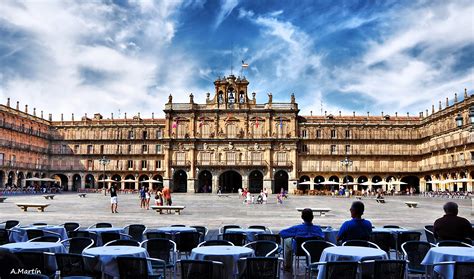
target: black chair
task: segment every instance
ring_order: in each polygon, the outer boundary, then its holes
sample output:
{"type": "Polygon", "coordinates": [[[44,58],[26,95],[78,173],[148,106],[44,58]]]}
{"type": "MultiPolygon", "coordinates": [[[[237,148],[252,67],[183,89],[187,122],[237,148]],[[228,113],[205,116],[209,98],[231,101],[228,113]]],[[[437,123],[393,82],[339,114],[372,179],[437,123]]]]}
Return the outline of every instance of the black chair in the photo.
{"type": "Polygon", "coordinates": [[[170,272],[176,276],[176,256],[177,258],[176,243],[170,239],[160,238],[154,238],[143,241],[140,246],[146,249],[150,257],[151,258],[163,260],[166,264],[166,268],[170,269],[170,272]]]}
{"type": "Polygon", "coordinates": [[[265,226],[261,225],[251,225],[247,227],[250,229],[259,229],[264,231],[268,233],[273,233],[271,229],[265,226]]]}
{"type": "Polygon", "coordinates": [[[226,233],[227,228],[228,229],[235,228],[241,229],[242,227],[238,225],[225,225],[219,228],[219,234],[223,234],[226,233]]]}
{"type": "Polygon", "coordinates": [[[61,241],[61,239],[59,237],[55,236],[43,236],[39,237],[28,240],[28,242],[51,242],[56,243],[61,241]]]}
{"type": "Polygon", "coordinates": [[[395,249],[395,247],[392,247],[393,243],[394,243],[393,236],[390,232],[372,232],[369,237],[369,241],[376,244],[379,248],[385,251],[389,255],[390,255],[390,251],[391,249],[395,249]]]}
{"type": "Polygon", "coordinates": [[[269,234],[265,233],[263,234],[256,234],[255,236],[256,240],[266,240],[273,241],[279,245],[281,245],[281,236],[278,234],[269,234]]]}
{"type": "Polygon", "coordinates": [[[343,243],[342,246],[352,246],[363,247],[367,247],[371,248],[380,249],[380,247],[374,243],[370,242],[371,241],[359,240],[348,240],[343,243]]]}
{"type": "Polygon", "coordinates": [[[60,242],[64,245],[67,249],[68,247],[68,253],[73,254],[82,254],[83,250],[93,247],[94,247],[95,242],[91,238],[79,237],[75,237],[73,238],[69,238],[60,242]]]}
{"type": "Polygon", "coordinates": [[[472,248],[473,246],[469,244],[460,241],[450,240],[441,240],[443,241],[439,241],[436,245],[438,247],[448,247],[446,246],[453,247],[468,247],[472,248]]]}
{"type": "Polygon", "coordinates": [[[201,237],[201,233],[197,232],[182,232],[178,234],[177,234],[175,239],[177,246],[177,250],[181,253],[190,254],[192,249],[196,248],[199,245],[201,237]]]}
{"type": "Polygon", "coordinates": [[[68,233],[68,237],[71,238],[75,238],[79,237],[84,238],[88,238],[93,240],[95,244],[93,245],[96,245],[98,240],[98,236],[95,232],[91,232],[82,230],[75,230],[77,231],[72,231],[68,233]]]}
{"type": "Polygon", "coordinates": [[[247,237],[248,236],[244,233],[226,233],[222,234],[222,239],[225,240],[232,242],[234,245],[235,246],[242,246],[245,244],[247,237]]]}
{"type": "Polygon", "coordinates": [[[21,223],[17,220],[7,220],[7,221],[0,223],[1,224],[5,224],[4,227],[4,229],[11,229],[19,225],[21,223]]]}
{"type": "Polygon", "coordinates": [[[126,239],[131,239],[131,236],[124,234],[116,232],[102,232],[100,235],[102,241],[102,245],[106,245],[105,244],[115,240],[126,239]]]}
{"type": "Polygon", "coordinates": [[[409,241],[420,241],[421,234],[420,232],[406,231],[401,231],[397,233],[397,250],[396,248],[397,256],[399,253],[403,253],[401,249],[401,245],[406,242],[409,241]]]}
{"type": "Polygon", "coordinates": [[[320,260],[323,250],[330,247],[336,247],[336,245],[332,243],[322,240],[310,240],[303,243],[302,244],[302,248],[306,255],[306,272],[308,272],[310,267],[312,263],[317,262],[320,260]]]}
{"type": "Polygon", "coordinates": [[[42,252],[25,252],[16,252],[14,253],[22,263],[25,269],[39,270],[42,275],[45,275],[52,279],[55,274],[55,270],[51,270],[47,264],[49,257],[54,257],[54,254],[50,253],[42,252]]]}
{"type": "Polygon", "coordinates": [[[104,246],[128,246],[139,247],[140,245],[141,244],[137,241],[132,239],[117,239],[119,240],[115,240],[105,243],[104,246]]]}
{"type": "Polygon", "coordinates": [[[186,225],[178,224],[174,224],[169,227],[186,227],[186,225]]]}
{"type": "Polygon", "coordinates": [[[86,267],[86,263],[88,260],[91,264],[95,261],[95,257],[85,255],[75,254],[56,253],[55,256],[56,261],[59,273],[59,278],[69,277],[76,276],[82,278],[99,278],[101,274],[90,269],[86,267]]]}
{"type": "Polygon", "coordinates": [[[224,240],[206,240],[208,241],[201,242],[198,246],[198,247],[207,246],[234,246],[234,244],[232,242],[224,240]]]}
{"type": "Polygon", "coordinates": [[[29,240],[40,237],[45,235],[43,230],[37,229],[28,229],[27,231],[26,229],[27,239],[29,240]]]}
{"type": "Polygon", "coordinates": [[[245,262],[245,269],[244,273],[245,275],[245,279],[275,279],[280,278],[280,273],[279,275],[281,259],[274,257],[253,257],[251,258],[240,259],[245,262]]]}
{"type": "Polygon", "coordinates": [[[434,226],[432,225],[426,225],[425,227],[424,225],[424,230],[426,237],[427,241],[433,244],[436,244],[436,240],[434,236],[434,226]]]}
{"type": "Polygon", "coordinates": [[[311,264],[310,269],[310,279],[312,274],[318,272],[318,266],[323,264],[324,268],[322,272],[324,271],[324,276],[321,278],[328,279],[356,279],[357,275],[358,262],[350,261],[339,261],[335,262],[316,262],[311,264]]]}
{"type": "Polygon", "coordinates": [[[302,249],[302,245],[305,241],[316,240],[324,240],[320,237],[315,236],[317,237],[294,237],[294,239],[296,246],[296,250],[292,250],[293,260],[293,275],[296,276],[299,265],[299,262],[303,257],[306,258],[306,254],[304,250],[302,249]]]}
{"type": "Polygon", "coordinates": [[[433,246],[431,243],[424,241],[406,241],[401,247],[405,259],[408,260],[408,266],[407,270],[409,274],[422,275],[426,273],[426,266],[421,264],[423,260],[428,252],[433,246]]]}
{"type": "Polygon", "coordinates": [[[120,279],[139,279],[153,278],[160,276],[159,278],[165,278],[166,265],[164,261],[157,259],[147,258],[125,257],[121,256],[116,258],[119,269],[120,279]],[[152,263],[154,267],[153,270],[158,272],[158,274],[150,274],[148,268],[148,262],[152,263]]]}
{"type": "Polygon", "coordinates": [[[160,238],[164,238],[167,239],[172,240],[172,234],[164,232],[154,231],[145,231],[145,235],[146,239],[160,238]]]}
{"type": "Polygon", "coordinates": [[[277,255],[278,251],[278,244],[272,241],[260,240],[258,241],[251,242],[243,246],[253,249],[255,253],[255,257],[274,257],[277,255]]]}
{"type": "Polygon", "coordinates": [[[458,262],[450,261],[448,262],[442,262],[434,264],[433,267],[443,265],[452,265],[454,266],[454,270],[453,277],[451,278],[460,279],[470,279],[474,278],[474,262],[458,262]]]}
{"type": "Polygon", "coordinates": [[[9,239],[9,231],[6,229],[0,229],[0,245],[6,244],[10,242],[9,239]]]}
{"type": "Polygon", "coordinates": [[[383,228],[391,228],[400,229],[403,228],[397,225],[384,225],[383,228]]]}
{"type": "Polygon", "coordinates": [[[132,224],[125,227],[125,233],[131,236],[131,238],[135,240],[140,242],[143,241],[143,234],[147,228],[146,227],[145,225],[139,224],[132,224]]]}
{"type": "Polygon", "coordinates": [[[67,222],[61,225],[65,228],[65,229],[68,235],[68,237],[70,237],[69,234],[70,232],[78,230],[80,228],[80,224],[76,222],[67,222]]]}
{"type": "Polygon", "coordinates": [[[89,229],[92,228],[109,228],[113,227],[111,223],[110,223],[101,222],[97,223],[88,227],[89,229]]]}
{"type": "Polygon", "coordinates": [[[200,242],[206,241],[205,240],[206,235],[207,237],[208,232],[208,228],[204,226],[192,226],[190,227],[195,228],[197,232],[201,233],[201,237],[200,242]]]}
{"type": "Polygon", "coordinates": [[[363,268],[369,267],[373,270],[367,274],[363,274],[363,278],[379,279],[379,278],[390,279],[404,279],[405,275],[406,261],[404,260],[369,260],[361,262],[363,268]]]}
{"type": "Polygon", "coordinates": [[[36,226],[46,226],[49,224],[42,222],[36,222],[38,223],[34,223],[31,225],[36,226]]]}
{"type": "Polygon", "coordinates": [[[223,265],[221,262],[202,260],[183,260],[179,261],[181,269],[181,279],[219,279],[223,278],[222,275],[223,265]]]}

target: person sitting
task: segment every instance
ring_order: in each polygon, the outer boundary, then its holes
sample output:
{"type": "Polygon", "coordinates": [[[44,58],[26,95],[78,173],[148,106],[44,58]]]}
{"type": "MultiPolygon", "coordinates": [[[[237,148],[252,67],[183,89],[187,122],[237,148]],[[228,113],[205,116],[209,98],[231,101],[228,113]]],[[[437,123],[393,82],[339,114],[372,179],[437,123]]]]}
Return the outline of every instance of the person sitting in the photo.
{"type": "Polygon", "coordinates": [[[445,215],[434,222],[434,237],[439,240],[452,240],[463,241],[471,236],[472,227],[470,223],[467,219],[458,216],[458,205],[454,202],[447,202],[443,207],[445,215]]]}
{"type": "Polygon", "coordinates": [[[296,249],[296,242],[291,238],[298,237],[318,237],[324,240],[324,234],[320,226],[312,224],[312,221],[314,217],[313,212],[310,208],[306,208],[302,210],[301,218],[305,221],[301,224],[297,225],[281,230],[279,234],[284,240],[284,267],[287,271],[291,270],[292,258],[292,251],[296,249]]]}
{"type": "Polygon", "coordinates": [[[337,241],[341,243],[350,240],[368,240],[370,235],[372,231],[372,226],[371,222],[362,218],[364,211],[364,205],[361,201],[356,201],[352,203],[350,210],[352,219],[344,222],[341,226],[337,236],[337,241]]]}

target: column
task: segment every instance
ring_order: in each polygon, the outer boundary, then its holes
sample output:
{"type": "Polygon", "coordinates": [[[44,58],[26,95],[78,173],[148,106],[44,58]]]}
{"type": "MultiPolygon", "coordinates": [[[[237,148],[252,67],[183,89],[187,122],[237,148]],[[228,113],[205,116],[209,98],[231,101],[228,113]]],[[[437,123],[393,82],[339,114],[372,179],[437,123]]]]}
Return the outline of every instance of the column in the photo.
{"type": "Polygon", "coordinates": [[[74,181],[72,179],[68,179],[67,186],[67,191],[69,191],[73,189],[73,185],[74,181]]]}
{"type": "Polygon", "coordinates": [[[85,176],[83,175],[81,175],[81,183],[80,187],[82,190],[85,189],[85,176]]]}

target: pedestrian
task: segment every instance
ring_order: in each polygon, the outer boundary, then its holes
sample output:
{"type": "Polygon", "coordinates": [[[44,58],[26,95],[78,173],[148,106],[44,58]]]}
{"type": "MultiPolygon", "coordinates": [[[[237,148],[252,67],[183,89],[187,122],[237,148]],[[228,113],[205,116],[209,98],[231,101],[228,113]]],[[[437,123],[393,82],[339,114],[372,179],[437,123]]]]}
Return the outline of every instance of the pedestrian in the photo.
{"type": "Polygon", "coordinates": [[[110,189],[111,203],[111,209],[112,213],[118,213],[117,209],[118,205],[118,201],[117,192],[115,185],[112,185],[110,189]]]}
{"type": "Polygon", "coordinates": [[[150,193],[148,188],[149,187],[145,188],[145,206],[147,210],[149,210],[150,198],[151,198],[150,193]]]}
{"type": "Polygon", "coordinates": [[[163,201],[162,192],[158,189],[155,195],[155,205],[159,206],[163,205],[163,201]]]}
{"type": "Polygon", "coordinates": [[[171,206],[172,204],[172,202],[170,190],[168,186],[165,186],[162,192],[163,194],[164,202],[165,202],[167,206],[171,206]]]}
{"type": "Polygon", "coordinates": [[[140,206],[141,208],[145,208],[146,202],[146,197],[145,188],[143,185],[139,192],[140,206]]]}

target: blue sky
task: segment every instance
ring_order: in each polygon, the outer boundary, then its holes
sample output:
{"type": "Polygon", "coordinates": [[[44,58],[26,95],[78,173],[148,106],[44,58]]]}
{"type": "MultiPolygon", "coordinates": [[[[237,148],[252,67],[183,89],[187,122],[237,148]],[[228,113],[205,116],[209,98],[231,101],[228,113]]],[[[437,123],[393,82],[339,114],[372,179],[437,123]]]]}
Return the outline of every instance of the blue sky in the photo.
{"type": "Polygon", "coordinates": [[[174,0],[148,1],[18,1],[0,0],[0,100],[3,104],[9,96],[14,104],[18,100],[22,109],[25,104],[52,114],[56,120],[62,112],[68,120],[71,112],[77,115],[100,113],[109,118],[110,113],[133,116],[140,112],[143,117],[151,117],[151,112],[160,117],[168,95],[172,92],[175,102],[186,102],[191,91],[195,96],[195,101],[204,102],[206,92],[213,92],[213,82],[217,76],[228,75],[233,63],[235,74],[239,74],[242,59],[250,65],[245,74],[250,83],[250,92],[256,92],[258,101],[266,102],[268,92],[273,92],[274,102],[287,102],[293,92],[303,114],[320,115],[322,110],[336,115],[340,109],[344,114],[365,114],[369,112],[374,115],[398,113],[416,115],[442,100],[444,108],[446,96],[452,101],[455,92],[462,96],[465,87],[473,94],[474,60],[474,5],[472,1],[333,1],[303,1],[203,0],[186,1],[174,0]]]}

